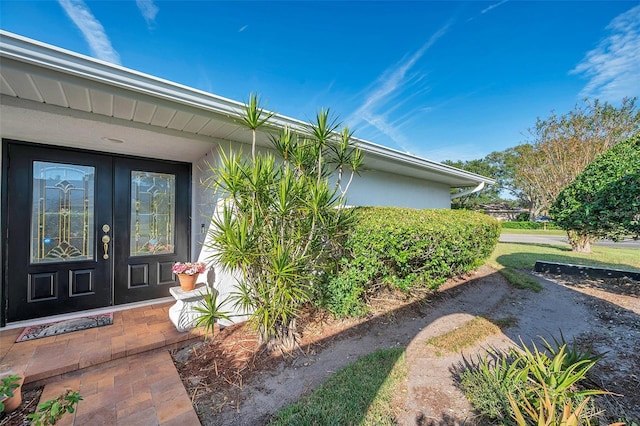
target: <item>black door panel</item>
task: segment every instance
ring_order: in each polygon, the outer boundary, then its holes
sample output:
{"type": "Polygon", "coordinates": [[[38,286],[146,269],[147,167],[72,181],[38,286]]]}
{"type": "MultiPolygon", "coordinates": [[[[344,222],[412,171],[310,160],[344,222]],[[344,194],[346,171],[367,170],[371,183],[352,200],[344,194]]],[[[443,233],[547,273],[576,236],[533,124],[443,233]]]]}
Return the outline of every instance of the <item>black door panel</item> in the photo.
{"type": "Polygon", "coordinates": [[[7,226],[6,272],[8,305],[7,319],[13,321],[111,305],[112,262],[110,258],[103,258],[104,245],[100,240],[103,234],[101,227],[112,222],[112,166],[110,157],[20,144],[8,144],[8,155],[10,164],[7,182],[7,226]]]}
{"type": "Polygon", "coordinates": [[[115,303],[119,304],[169,296],[169,287],[176,285],[171,268],[176,261],[187,261],[190,241],[190,165],[182,163],[172,163],[138,159],[118,158],[115,162],[115,209],[118,213],[115,219],[115,226],[118,232],[114,245],[116,256],[115,283],[115,303]],[[166,216],[172,216],[171,220],[166,216]]]}

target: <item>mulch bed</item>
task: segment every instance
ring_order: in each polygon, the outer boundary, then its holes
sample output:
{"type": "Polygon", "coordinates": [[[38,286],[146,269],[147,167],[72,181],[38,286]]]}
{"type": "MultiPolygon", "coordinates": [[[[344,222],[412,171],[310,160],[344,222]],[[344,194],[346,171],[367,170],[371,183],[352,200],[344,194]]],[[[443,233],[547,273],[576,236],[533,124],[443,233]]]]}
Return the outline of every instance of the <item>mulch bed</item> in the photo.
{"type": "Polygon", "coordinates": [[[22,390],[22,403],[19,408],[11,413],[0,413],[0,426],[21,426],[30,424],[27,415],[34,413],[37,407],[39,400],[45,386],[41,386],[35,388],[22,390]]]}
{"type": "Polygon", "coordinates": [[[189,395],[197,411],[202,410],[220,412],[226,408],[238,409],[242,397],[241,392],[244,383],[260,373],[278,368],[281,363],[293,363],[299,355],[314,355],[324,347],[336,341],[354,336],[380,324],[398,321],[416,316],[424,305],[446,297],[453,297],[461,290],[455,287],[469,280],[470,275],[449,280],[436,292],[428,290],[417,291],[409,295],[401,292],[382,291],[369,301],[370,312],[366,317],[357,319],[336,319],[325,311],[307,305],[297,319],[300,336],[298,348],[291,353],[285,353],[280,351],[270,352],[259,345],[257,333],[246,323],[237,324],[225,328],[215,335],[215,338],[200,342],[180,350],[172,351],[173,360],[189,395]],[[440,292],[447,290],[446,296],[440,292]]]}

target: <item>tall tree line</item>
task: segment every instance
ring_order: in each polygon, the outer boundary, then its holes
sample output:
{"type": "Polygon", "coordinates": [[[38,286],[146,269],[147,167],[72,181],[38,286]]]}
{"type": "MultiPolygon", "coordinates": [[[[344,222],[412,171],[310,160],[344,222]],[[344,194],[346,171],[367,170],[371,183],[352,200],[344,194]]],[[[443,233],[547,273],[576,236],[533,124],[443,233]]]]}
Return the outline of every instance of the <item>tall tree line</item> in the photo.
{"type": "Polygon", "coordinates": [[[447,164],[497,179],[497,183],[483,193],[457,200],[458,207],[474,208],[483,203],[504,201],[505,192],[511,198],[516,200],[518,205],[529,209],[531,217],[547,212],[563,188],[573,182],[580,172],[600,155],[618,143],[640,132],[640,111],[637,105],[637,98],[626,98],[617,106],[597,100],[586,99],[567,113],[559,115],[554,111],[545,119],[538,117],[534,126],[526,131],[523,143],[504,151],[493,152],[482,159],[469,161],[444,161],[447,164]]]}

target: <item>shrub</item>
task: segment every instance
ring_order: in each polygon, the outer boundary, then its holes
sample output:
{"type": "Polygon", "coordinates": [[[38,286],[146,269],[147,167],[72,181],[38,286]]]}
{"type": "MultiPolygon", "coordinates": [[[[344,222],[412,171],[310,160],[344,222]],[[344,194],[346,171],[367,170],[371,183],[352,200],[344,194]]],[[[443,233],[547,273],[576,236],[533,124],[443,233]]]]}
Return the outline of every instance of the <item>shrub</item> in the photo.
{"type": "Polygon", "coordinates": [[[590,252],[590,243],[597,238],[610,238],[616,240],[631,235],[640,237],[640,132],[626,141],[621,142],[597,158],[582,171],[572,183],[566,186],[558,196],[551,208],[550,213],[559,225],[568,232],[570,243],[575,251],[590,252]]]}
{"type": "MultiPolygon", "coordinates": [[[[260,107],[256,96],[252,95],[245,107],[244,123],[252,130],[252,158],[245,158],[240,151],[230,150],[227,154],[221,149],[218,163],[209,165],[211,176],[207,183],[217,194],[220,207],[212,219],[213,228],[209,231],[207,244],[214,254],[210,257],[227,270],[236,271],[241,278],[231,298],[237,308],[250,314],[249,321],[259,333],[260,343],[289,350],[296,346],[296,318],[302,305],[310,301],[312,290],[318,281],[335,266],[334,253],[340,250],[339,244],[350,220],[351,210],[342,208],[353,175],[358,172],[363,160],[362,152],[353,144],[351,132],[347,127],[337,134],[338,123],[328,110],[319,110],[315,122],[310,123],[302,134],[286,128],[271,138],[273,153],[255,153],[256,129],[270,118],[260,107]],[[336,174],[336,182],[329,182],[330,173],[336,174]]],[[[219,312],[215,302],[203,312],[205,324],[210,323],[219,312]]]]}
{"type": "Polygon", "coordinates": [[[359,315],[365,312],[365,298],[384,287],[406,291],[415,288],[426,288],[435,289],[450,277],[461,274],[480,266],[496,246],[500,232],[500,222],[490,217],[476,212],[461,210],[419,210],[404,208],[377,207],[355,208],[355,223],[344,244],[345,254],[340,261],[338,274],[328,280],[321,289],[321,302],[333,313],[340,316],[359,315]]]}

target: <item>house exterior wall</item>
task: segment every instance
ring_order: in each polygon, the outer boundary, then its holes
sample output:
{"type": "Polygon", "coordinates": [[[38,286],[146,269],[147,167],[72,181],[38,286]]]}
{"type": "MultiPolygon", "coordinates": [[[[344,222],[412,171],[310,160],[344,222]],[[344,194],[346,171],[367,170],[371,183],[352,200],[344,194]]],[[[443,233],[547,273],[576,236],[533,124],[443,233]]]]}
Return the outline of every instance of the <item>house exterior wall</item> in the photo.
{"type": "Polygon", "coordinates": [[[347,195],[347,201],[349,205],[360,206],[389,206],[406,207],[419,209],[432,208],[450,208],[450,190],[448,185],[431,182],[385,172],[375,171],[364,171],[361,176],[355,175],[347,195]]]}
{"type": "MultiPolygon", "coordinates": [[[[218,140],[155,128],[151,126],[129,123],[124,120],[108,118],[89,113],[73,111],[55,106],[37,105],[30,101],[24,101],[3,97],[0,136],[4,138],[93,150],[114,154],[142,156],[161,159],[177,159],[192,163],[191,254],[191,260],[211,261],[212,250],[207,247],[206,237],[211,225],[211,218],[219,207],[218,201],[212,190],[202,184],[210,177],[209,164],[215,164],[218,147],[250,152],[250,146],[238,142],[218,140]],[[103,142],[104,136],[121,135],[127,141],[119,146],[103,142]]],[[[370,170],[355,176],[347,196],[348,206],[398,206],[416,208],[450,208],[449,186],[387,172],[370,170]]],[[[225,271],[218,265],[214,265],[211,269],[199,277],[199,282],[206,282],[215,287],[223,299],[234,291],[238,278],[231,272],[225,271]]],[[[234,312],[236,322],[244,318],[242,312],[234,312]]]]}

